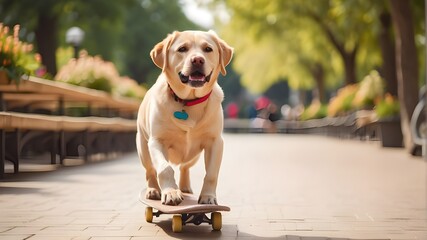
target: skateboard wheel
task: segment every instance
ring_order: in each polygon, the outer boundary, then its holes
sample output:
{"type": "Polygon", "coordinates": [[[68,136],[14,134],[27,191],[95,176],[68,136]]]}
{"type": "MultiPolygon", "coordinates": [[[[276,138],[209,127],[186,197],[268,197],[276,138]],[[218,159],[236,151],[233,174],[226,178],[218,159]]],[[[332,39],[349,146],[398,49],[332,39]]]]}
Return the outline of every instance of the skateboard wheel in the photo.
{"type": "Polygon", "coordinates": [[[214,212],[210,214],[212,215],[211,216],[212,226],[213,230],[217,231],[221,230],[222,226],[222,216],[220,212],[214,212]]]}
{"type": "Polygon", "coordinates": [[[174,215],[172,219],[172,230],[174,233],[178,233],[182,231],[182,219],[181,215],[174,215]]]}
{"type": "Polygon", "coordinates": [[[146,221],[150,223],[152,222],[153,218],[153,208],[151,207],[146,207],[145,212],[146,221]]]}

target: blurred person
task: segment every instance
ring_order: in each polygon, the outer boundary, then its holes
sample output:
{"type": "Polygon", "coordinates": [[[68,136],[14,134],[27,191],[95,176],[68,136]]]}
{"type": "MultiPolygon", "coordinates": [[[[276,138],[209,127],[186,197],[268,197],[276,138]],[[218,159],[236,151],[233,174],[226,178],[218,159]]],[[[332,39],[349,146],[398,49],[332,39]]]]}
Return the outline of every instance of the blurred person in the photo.
{"type": "MultiPolygon", "coordinates": [[[[277,120],[277,106],[273,103],[266,97],[262,96],[255,101],[255,107],[257,112],[257,116],[256,117],[251,123],[251,128],[260,129],[264,132],[273,133],[277,131],[275,124],[273,122],[277,120]]],[[[279,118],[280,120],[280,115],[279,118]]]]}
{"type": "Polygon", "coordinates": [[[285,120],[291,120],[292,109],[288,104],[284,104],[283,106],[282,104],[281,110],[282,118],[285,120]]]}
{"type": "Polygon", "coordinates": [[[231,118],[233,119],[238,118],[239,111],[239,107],[237,103],[233,102],[229,103],[226,107],[226,116],[227,118],[231,118]]]}
{"type": "Polygon", "coordinates": [[[248,114],[249,119],[253,119],[257,117],[257,111],[254,105],[252,104],[247,108],[248,114]]]}

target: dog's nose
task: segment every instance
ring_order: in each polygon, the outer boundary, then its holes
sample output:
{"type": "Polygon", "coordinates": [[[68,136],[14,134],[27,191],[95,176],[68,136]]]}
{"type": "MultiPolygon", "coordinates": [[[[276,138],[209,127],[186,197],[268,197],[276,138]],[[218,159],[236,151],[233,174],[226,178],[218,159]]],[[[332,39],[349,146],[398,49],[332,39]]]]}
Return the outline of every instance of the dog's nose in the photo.
{"type": "Polygon", "coordinates": [[[199,56],[195,56],[192,58],[192,62],[193,66],[199,67],[204,65],[205,59],[203,57],[199,56]]]}

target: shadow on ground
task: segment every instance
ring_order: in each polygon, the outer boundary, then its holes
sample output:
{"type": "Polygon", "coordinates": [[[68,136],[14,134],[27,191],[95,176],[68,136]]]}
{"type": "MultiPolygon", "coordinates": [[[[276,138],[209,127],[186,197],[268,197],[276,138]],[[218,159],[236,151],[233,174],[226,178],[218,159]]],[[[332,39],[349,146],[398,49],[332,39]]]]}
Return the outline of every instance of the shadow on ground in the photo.
{"type": "Polygon", "coordinates": [[[266,240],[270,239],[275,240],[275,239],[288,240],[390,240],[388,239],[371,239],[373,238],[365,239],[342,238],[319,236],[307,236],[289,235],[285,235],[274,237],[266,237],[258,236],[239,231],[237,225],[223,225],[222,231],[213,231],[211,225],[184,225],[181,233],[173,233],[171,223],[172,225],[172,220],[164,220],[154,223],[160,227],[167,236],[179,239],[217,239],[221,238],[230,239],[255,239],[266,240]]]}
{"type": "Polygon", "coordinates": [[[46,157],[44,157],[42,162],[40,159],[20,159],[20,168],[18,173],[13,173],[13,166],[10,162],[6,161],[5,168],[5,173],[3,178],[0,178],[0,182],[34,181],[34,180],[47,182],[52,181],[56,182],[59,180],[67,181],[71,180],[65,178],[75,175],[77,169],[79,174],[101,175],[112,174],[121,174],[121,171],[111,167],[109,167],[119,161],[123,162],[123,158],[132,158],[135,154],[125,154],[120,157],[114,158],[109,158],[101,160],[97,160],[86,162],[82,159],[65,159],[64,165],[58,164],[49,164],[46,157]],[[103,171],[97,171],[101,167],[103,171]],[[61,174],[61,178],[56,177],[61,174]]]}

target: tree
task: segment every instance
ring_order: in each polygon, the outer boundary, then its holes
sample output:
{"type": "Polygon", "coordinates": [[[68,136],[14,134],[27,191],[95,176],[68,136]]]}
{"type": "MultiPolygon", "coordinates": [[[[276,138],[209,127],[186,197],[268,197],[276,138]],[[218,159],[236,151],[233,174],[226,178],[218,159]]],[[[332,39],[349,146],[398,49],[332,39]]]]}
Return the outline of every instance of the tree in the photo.
{"type": "Polygon", "coordinates": [[[418,85],[419,69],[416,49],[414,28],[411,9],[409,1],[390,0],[391,11],[394,23],[396,35],[396,59],[398,86],[398,95],[401,109],[400,112],[402,132],[404,137],[404,142],[405,148],[412,152],[414,146],[409,124],[418,99],[417,93],[419,88],[418,85]]]}
{"type": "MultiPolygon", "coordinates": [[[[109,21],[113,22],[119,17],[124,6],[129,0],[120,2],[116,1],[90,0],[91,1],[77,0],[45,0],[41,1],[23,0],[18,1],[12,0],[0,0],[1,9],[0,13],[5,24],[12,25],[20,23],[27,34],[34,31],[37,50],[42,56],[42,63],[46,66],[47,70],[50,74],[55,75],[57,71],[55,54],[60,42],[60,38],[65,35],[66,28],[72,25],[84,22],[88,23],[103,24],[107,21],[106,26],[113,26],[109,21]],[[61,28],[63,34],[59,35],[61,28]]],[[[96,44],[100,45],[104,42],[108,42],[110,38],[105,36],[99,39],[96,44]]],[[[92,37],[88,28],[85,28],[87,34],[92,37]]],[[[109,28],[110,36],[114,36],[109,28]]]]}
{"type": "Polygon", "coordinates": [[[394,96],[397,96],[397,82],[396,63],[395,58],[396,54],[395,47],[394,38],[392,30],[393,27],[392,22],[391,15],[388,10],[384,7],[379,15],[379,21],[380,25],[379,29],[378,37],[381,49],[381,54],[383,62],[382,66],[380,71],[386,82],[386,88],[389,93],[394,96]]]}
{"type": "Polygon", "coordinates": [[[322,98],[324,85],[331,85],[344,78],[347,84],[354,83],[358,79],[357,74],[364,75],[380,62],[378,49],[369,43],[374,36],[367,30],[373,20],[370,1],[342,1],[324,0],[305,2],[292,0],[284,1],[272,1],[262,0],[248,3],[235,0],[226,0],[225,2],[232,14],[232,20],[224,28],[226,38],[237,45],[235,67],[242,75],[242,80],[245,85],[251,87],[255,84],[259,90],[259,80],[261,76],[267,86],[279,79],[288,78],[292,88],[306,88],[316,85],[322,98]],[[254,73],[253,68],[263,73],[254,73]],[[268,71],[259,69],[265,66],[268,71]],[[345,77],[339,77],[343,72],[345,77]],[[241,36],[237,40],[236,36],[241,36]]]}
{"type": "Polygon", "coordinates": [[[54,74],[56,73],[55,50],[58,45],[57,37],[58,19],[58,15],[54,13],[51,6],[55,5],[62,9],[65,1],[57,1],[51,0],[34,2],[29,0],[16,1],[8,0],[2,0],[0,3],[2,7],[1,10],[1,15],[4,22],[6,24],[12,25],[19,24],[23,25],[24,32],[30,28],[34,31],[37,44],[37,50],[42,56],[42,62],[50,73],[54,74]]]}
{"type": "Polygon", "coordinates": [[[124,19],[128,11],[132,6],[135,1],[133,0],[110,1],[96,0],[91,0],[89,1],[82,1],[82,4],[76,4],[72,11],[64,16],[61,22],[61,27],[59,33],[61,40],[60,42],[62,46],[67,45],[64,40],[65,32],[71,27],[78,25],[85,31],[85,39],[82,44],[82,48],[87,49],[91,55],[99,55],[106,60],[118,63],[117,58],[120,51],[121,51],[122,37],[125,33],[125,23],[124,19]]]}
{"type": "MultiPolygon", "coordinates": [[[[78,26],[85,31],[85,38],[81,47],[87,49],[90,55],[101,55],[103,59],[115,62],[121,72],[129,75],[140,82],[145,82],[149,87],[154,81],[158,71],[153,65],[149,56],[149,52],[153,46],[164,38],[166,34],[174,30],[199,29],[196,25],[188,20],[181,10],[181,6],[178,0],[173,1],[161,0],[156,1],[146,0],[127,0],[115,1],[93,0],[45,0],[41,1],[23,0],[0,0],[0,15],[6,25],[21,24],[22,32],[29,36],[35,33],[35,39],[37,50],[42,56],[43,63],[47,68],[48,72],[54,75],[56,71],[55,53],[58,46],[65,46],[65,33],[71,26],[78,26]]],[[[33,39],[29,39],[31,43],[33,39]]]]}
{"type": "Polygon", "coordinates": [[[129,8],[125,18],[126,31],[121,38],[122,52],[120,59],[124,65],[123,69],[125,74],[129,75],[133,78],[150,87],[155,81],[160,72],[157,67],[152,67],[154,66],[149,56],[149,54],[154,45],[164,39],[168,34],[175,30],[185,30],[192,29],[196,30],[201,28],[188,20],[182,11],[178,1],[162,0],[151,1],[146,0],[142,1],[134,1],[133,5],[129,8]]]}

